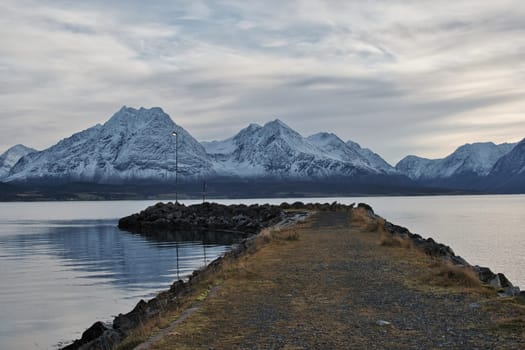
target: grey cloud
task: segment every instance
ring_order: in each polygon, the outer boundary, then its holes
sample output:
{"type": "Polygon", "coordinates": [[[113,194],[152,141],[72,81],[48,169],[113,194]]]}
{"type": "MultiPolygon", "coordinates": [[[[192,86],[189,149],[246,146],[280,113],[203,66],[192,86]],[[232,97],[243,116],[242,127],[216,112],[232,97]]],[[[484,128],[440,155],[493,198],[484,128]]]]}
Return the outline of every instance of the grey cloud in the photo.
{"type": "Polygon", "coordinates": [[[5,0],[0,11],[0,24],[13,30],[9,33],[0,33],[0,117],[4,126],[0,131],[0,150],[17,143],[43,148],[79,130],[104,121],[122,105],[141,106],[161,106],[199,139],[218,139],[228,137],[250,122],[262,123],[277,116],[305,135],[322,130],[335,132],[344,139],[352,139],[394,161],[409,153],[424,155],[444,154],[464,140],[471,142],[477,138],[520,139],[525,135],[525,125],[516,120],[516,114],[525,109],[524,100],[525,10],[519,1],[481,2],[458,1],[451,5],[447,1],[410,2],[400,1],[350,2],[305,0],[292,2],[272,1],[261,3],[241,1],[163,1],[147,3],[140,1],[26,1],[5,0]],[[38,125],[38,136],[26,128],[27,124],[38,125]],[[513,116],[513,120],[502,118],[499,113],[513,116]]]}

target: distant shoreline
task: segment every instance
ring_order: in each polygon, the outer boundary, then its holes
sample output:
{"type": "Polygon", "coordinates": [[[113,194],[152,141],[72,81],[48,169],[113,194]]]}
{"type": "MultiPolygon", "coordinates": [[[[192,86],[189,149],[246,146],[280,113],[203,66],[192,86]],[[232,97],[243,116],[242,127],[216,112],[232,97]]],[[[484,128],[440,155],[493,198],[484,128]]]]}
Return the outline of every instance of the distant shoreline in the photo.
{"type": "MultiPolygon", "coordinates": [[[[10,186],[6,188],[0,187],[0,202],[32,202],[55,201],[82,201],[135,200],[173,200],[176,196],[176,191],[172,188],[167,191],[156,187],[98,185],[84,184],[70,184],[61,186],[17,187],[10,186]]],[[[504,193],[454,190],[433,190],[423,191],[419,190],[403,191],[321,191],[311,191],[317,185],[312,182],[308,191],[285,191],[286,183],[282,183],[283,189],[273,191],[244,191],[240,190],[234,191],[223,190],[205,193],[204,198],[208,200],[266,198],[320,198],[343,197],[398,197],[445,196],[480,195],[490,195],[523,194],[521,193],[504,193]]],[[[183,189],[178,193],[179,200],[203,200],[203,194],[197,190],[188,191],[183,189]]],[[[265,184],[260,184],[261,189],[265,188],[265,184]]]]}

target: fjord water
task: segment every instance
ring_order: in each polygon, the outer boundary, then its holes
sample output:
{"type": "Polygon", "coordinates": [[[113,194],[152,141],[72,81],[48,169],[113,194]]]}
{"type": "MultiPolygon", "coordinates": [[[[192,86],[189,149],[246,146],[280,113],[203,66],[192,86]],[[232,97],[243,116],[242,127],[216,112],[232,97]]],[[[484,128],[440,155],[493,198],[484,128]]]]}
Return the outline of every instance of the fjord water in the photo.
{"type": "Polygon", "coordinates": [[[129,312],[141,298],[149,299],[159,291],[168,288],[178,277],[182,278],[225,252],[229,246],[199,242],[160,242],[119,230],[116,226],[117,218],[143,209],[154,202],[58,202],[36,203],[0,203],[0,349],[53,349],[61,342],[68,342],[81,336],[81,332],[97,320],[108,321],[117,314],[129,312]]]}
{"type": "MultiPolygon", "coordinates": [[[[204,252],[208,262],[225,251],[229,247],[217,245],[204,245],[200,242],[156,242],[137,235],[121,231],[116,228],[117,218],[141,210],[157,201],[106,201],[90,202],[0,203],[0,349],[51,349],[60,341],[69,341],[80,336],[82,331],[97,320],[107,321],[116,314],[128,312],[142,298],[152,297],[157,291],[167,288],[177,277],[177,249],[179,253],[179,273],[181,277],[204,264],[204,252]]],[[[330,202],[337,201],[341,203],[364,202],[372,205],[376,213],[397,224],[406,226],[413,232],[451,246],[455,252],[471,263],[490,267],[494,272],[504,272],[513,283],[525,288],[525,224],[525,195],[510,195],[504,196],[368,197],[364,198],[302,198],[302,202],[330,202]]],[[[247,204],[293,202],[299,199],[279,198],[268,199],[220,200],[223,204],[243,203],[247,204]]],[[[198,201],[184,201],[190,205],[198,201]]]]}

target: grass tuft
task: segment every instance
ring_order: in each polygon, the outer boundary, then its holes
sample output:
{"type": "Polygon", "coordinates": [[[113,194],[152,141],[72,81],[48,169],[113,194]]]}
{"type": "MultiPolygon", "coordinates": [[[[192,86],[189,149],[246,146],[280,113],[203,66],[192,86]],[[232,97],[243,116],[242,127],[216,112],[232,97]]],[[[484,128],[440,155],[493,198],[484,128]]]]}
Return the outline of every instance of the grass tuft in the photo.
{"type": "Polygon", "coordinates": [[[412,240],[408,237],[402,237],[398,235],[394,235],[389,233],[389,232],[382,231],[380,236],[380,240],[379,244],[382,246],[391,247],[399,247],[409,249],[413,248],[413,244],[412,240]]]}
{"type": "Polygon", "coordinates": [[[434,274],[428,277],[428,282],[431,284],[436,286],[447,287],[457,286],[462,287],[477,288],[482,289],[482,283],[479,279],[475,271],[470,268],[461,266],[453,265],[452,263],[444,261],[436,261],[430,265],[434,274]]]}
{"type": "Polygon", "coordinates": [[[361,208],[354,208],[351,213],[351,221],[354,226],[366,232],[373,232],[377,231],[381,227],[382,227],[384,223],[384,219],[377,216],[371,216],[365,209],[361,208]]]}
{"type": "Polygon", "coordinates": [[[196,297],[196,300],[200,302],[204,301],[207,297],[209,295],[210,289],[211,288],[207,288],[196,297]]]}

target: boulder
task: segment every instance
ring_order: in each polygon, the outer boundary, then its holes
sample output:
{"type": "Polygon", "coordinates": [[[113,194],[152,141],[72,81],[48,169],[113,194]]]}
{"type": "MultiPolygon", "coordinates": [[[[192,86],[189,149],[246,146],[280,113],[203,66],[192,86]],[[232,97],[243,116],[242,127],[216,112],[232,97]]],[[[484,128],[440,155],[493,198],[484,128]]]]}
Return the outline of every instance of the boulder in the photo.
{"type": "Polygon", "coordinates": [[[477,273],[480,280],[485,283],[490,283],[490,282],[495,276],[495,274],[487,267],[482,267],[478,265],[477,265],[475,266],[474,267],[474,271],[477,273]]]}
{"type": "Polygon", "coordinates": [[[373,208],[369,205],[365,203],[359,203],[357,206],[357,208],[362,208],[369,212],[369,213],[374,214],[374,212],[373,208]]]}
{"type": "Polygon", "coordinates": [[[497,273],[490,279],[488,283],[494,287],[498,289],[502,289],[509,288],[513,287],[512,283],[507,279],[505,275],[501,273],[497,273]]]}
{"type": "Polygon", "coordinates": [[[82,337],[71,344],[62,348],[64,350],[73,350],[80,349],[80,347],[86,348],[85,345],[95,340],[103,335],[105,331],[109,330],[109,328],[105,326],[101,321],[96,322],[90,327],[82,333],[82,337]]]}

